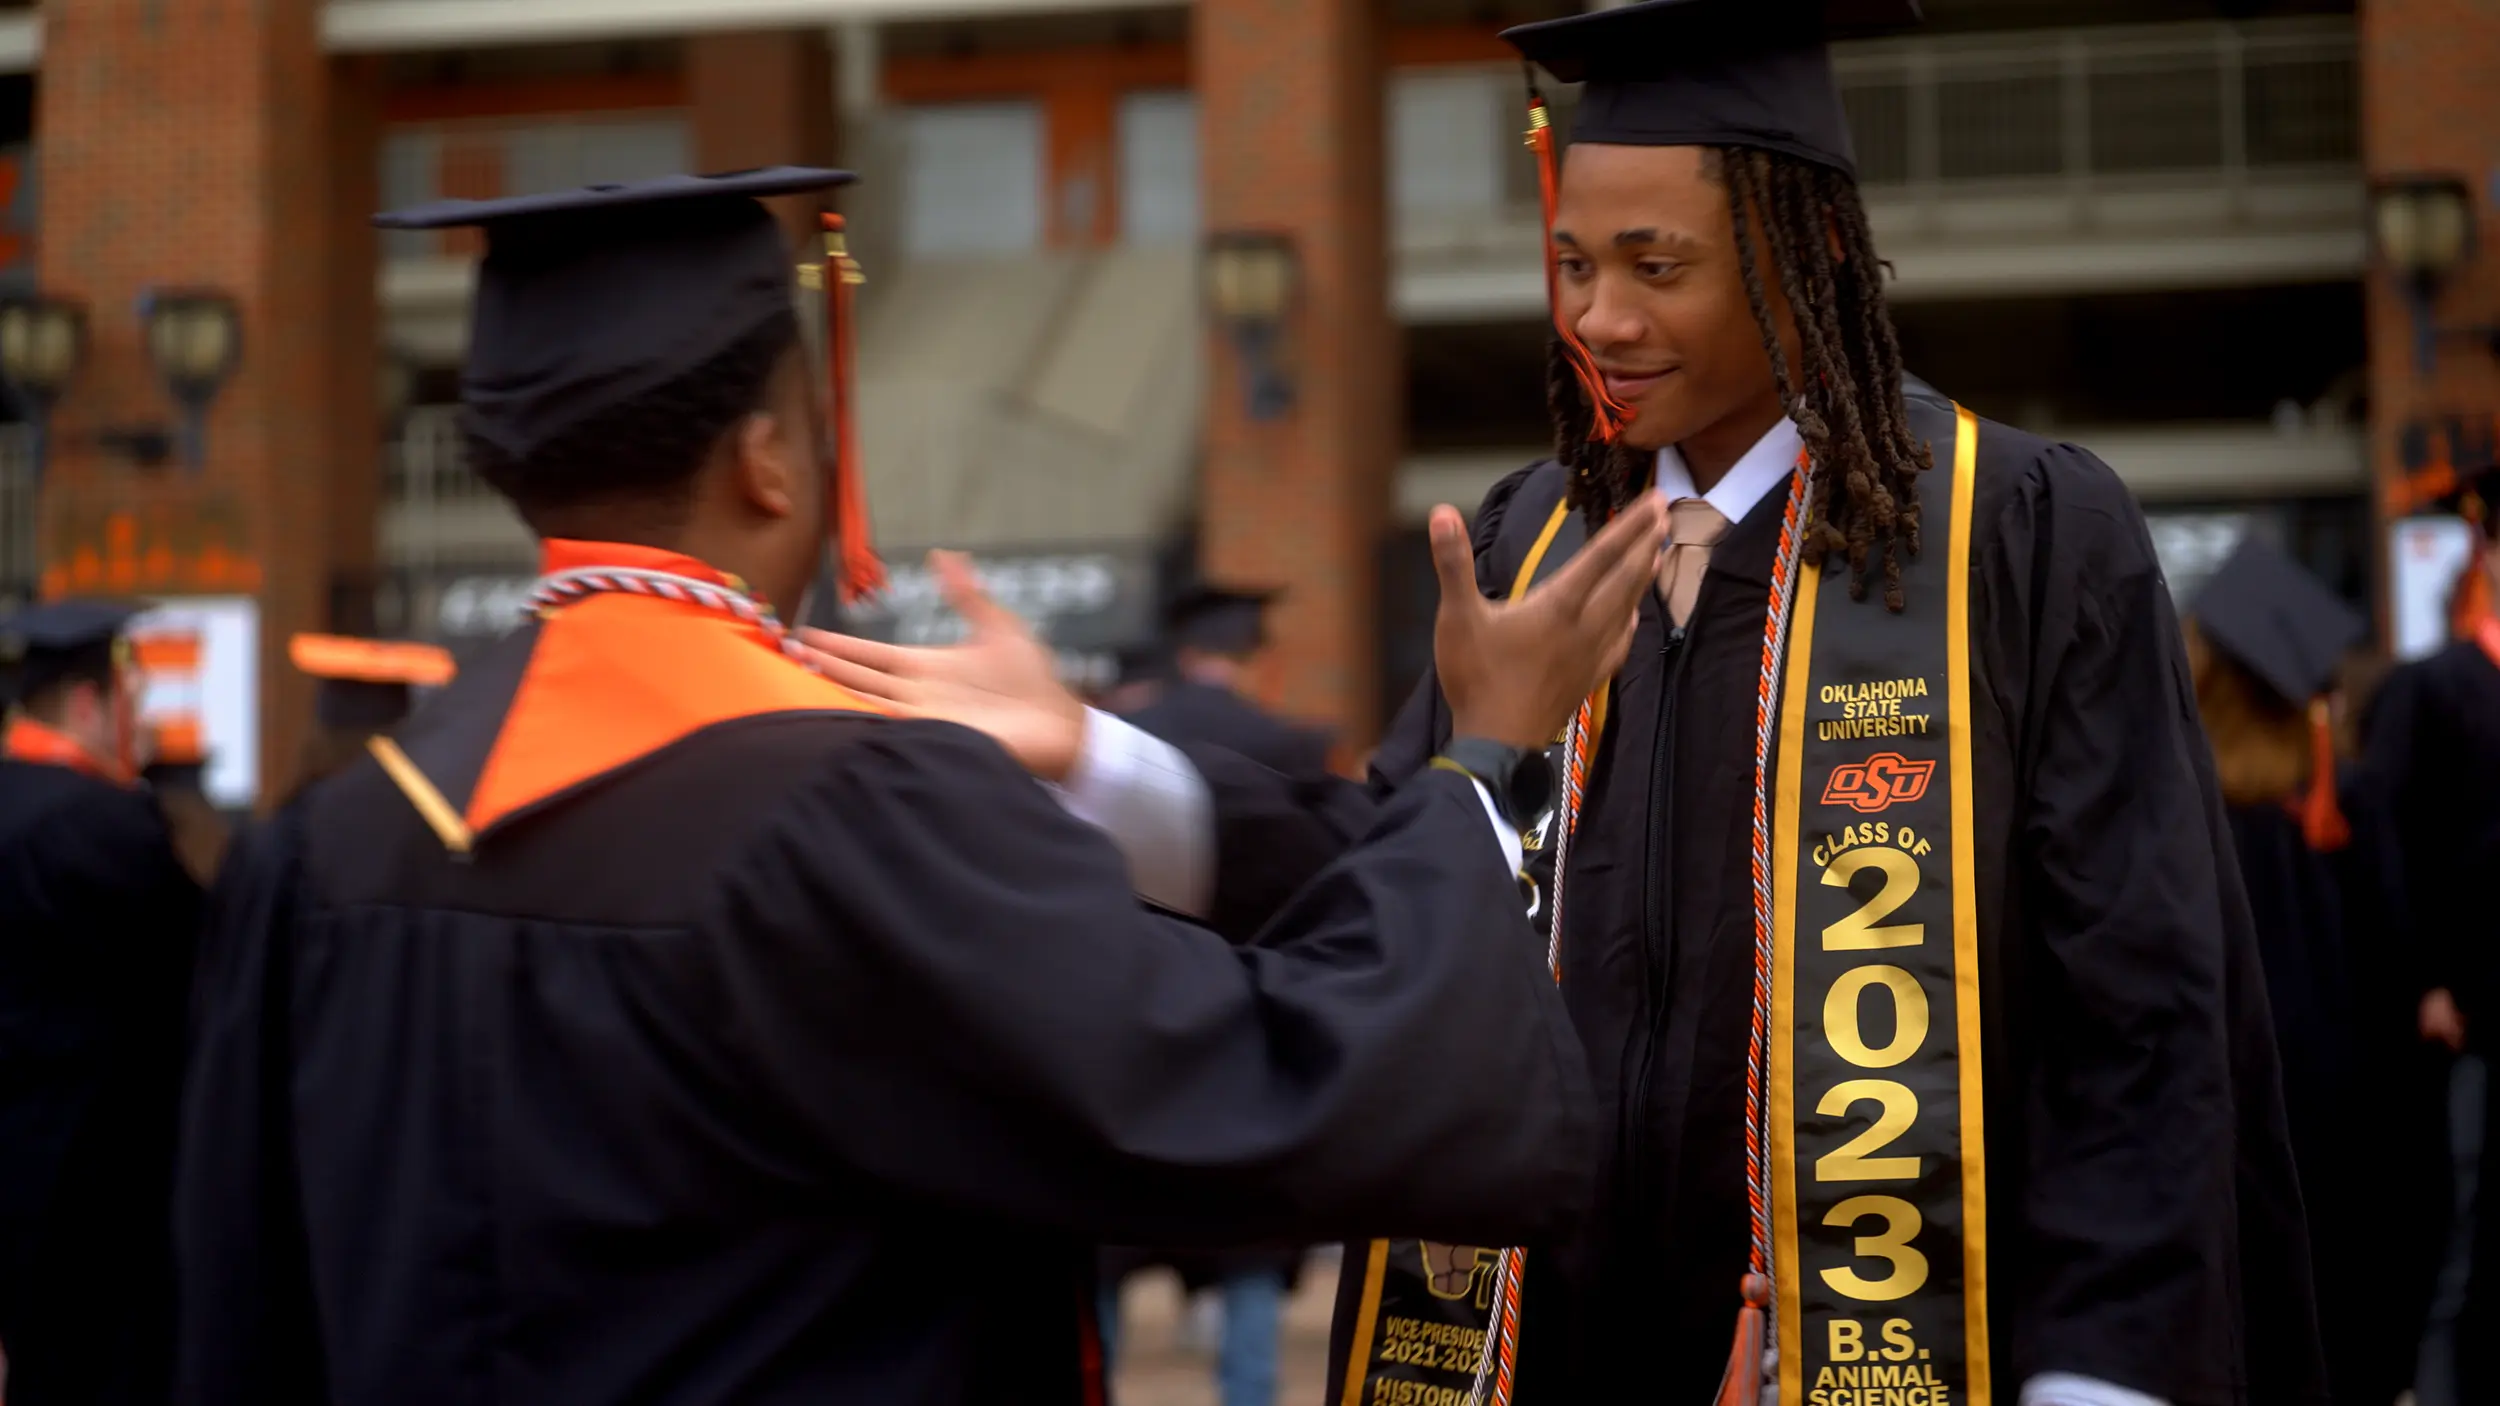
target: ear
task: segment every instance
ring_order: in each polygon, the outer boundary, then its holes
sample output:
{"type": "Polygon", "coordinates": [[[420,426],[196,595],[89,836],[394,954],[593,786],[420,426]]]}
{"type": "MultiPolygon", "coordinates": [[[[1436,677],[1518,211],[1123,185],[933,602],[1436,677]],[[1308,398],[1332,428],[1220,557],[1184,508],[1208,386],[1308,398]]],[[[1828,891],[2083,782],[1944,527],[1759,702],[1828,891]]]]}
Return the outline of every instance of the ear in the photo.
{"type": "Polygon", "coordinates": [[[1838,227],[1838,222],[1834,213],[1827,207],[1825,211],[1825,221],[1828,249],[1835,264],[1845,264],[1848,260],[1847,252],[1838,227]]]}
{"type": "Polygon", "coordinates": [[[731,433],[729,444],[735,481],[745,502],[764,516],[779,519],[791,516],[805,499],[799,477],[804,467],[793,459],[778,415],[768,411],[757,411],[745,416],[731,433]]]}

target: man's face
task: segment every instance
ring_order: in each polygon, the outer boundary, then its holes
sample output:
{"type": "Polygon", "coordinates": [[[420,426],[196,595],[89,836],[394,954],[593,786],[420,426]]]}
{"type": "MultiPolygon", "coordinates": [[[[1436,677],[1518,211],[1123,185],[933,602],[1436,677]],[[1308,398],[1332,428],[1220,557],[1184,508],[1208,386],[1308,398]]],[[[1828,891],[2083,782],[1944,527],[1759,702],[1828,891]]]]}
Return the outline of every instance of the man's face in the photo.
{"type": "MultiPolygon", "coordinates": [[[[1612,395],[1635,412],[1623,438],[1634,447],[1651,449],[1677,444],[1735,417],[1767,420],[1777,413],[1778,388],[1744,287],[1725,184],[1705,167],[1711,153],[1700,147],[1645,147],[1592,144],[1569,147],[1560,182],[1550,253],[1557,263],[1557,314],[1585,342],[1612,395]]],[[[1775,276],[1756,232],[1757,257],[1793,367],[1797,355],[1775,276]]]]}
{"type": "Polygon", "coordinates": [[[778,580],[761,583],[778,611],[794,621],[802,607],[801,596],[817,576],[827,539],[827,505],[830,500],[831,462],[826,448],[824,419],[806,369],[808,359],[794,354],[776,371],[766,406],[765,440],[760,446],[771,465],[769,473],[788,496],[789,511],[773,523],[771,557],[778,580]]]}

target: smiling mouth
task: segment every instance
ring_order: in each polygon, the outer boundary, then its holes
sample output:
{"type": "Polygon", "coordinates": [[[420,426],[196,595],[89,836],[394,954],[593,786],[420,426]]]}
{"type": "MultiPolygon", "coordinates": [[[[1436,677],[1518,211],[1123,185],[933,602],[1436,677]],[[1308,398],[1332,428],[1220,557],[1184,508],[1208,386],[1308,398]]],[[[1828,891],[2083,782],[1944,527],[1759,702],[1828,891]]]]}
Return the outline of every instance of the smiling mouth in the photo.
{"type": "Polygon", "coordinates": [[[1629,400],[1645,394],[1674,372],[1674,367],[1648,372],[1637,372],[1600,368],[1608,394],[1618,400],[1629,400]]]}

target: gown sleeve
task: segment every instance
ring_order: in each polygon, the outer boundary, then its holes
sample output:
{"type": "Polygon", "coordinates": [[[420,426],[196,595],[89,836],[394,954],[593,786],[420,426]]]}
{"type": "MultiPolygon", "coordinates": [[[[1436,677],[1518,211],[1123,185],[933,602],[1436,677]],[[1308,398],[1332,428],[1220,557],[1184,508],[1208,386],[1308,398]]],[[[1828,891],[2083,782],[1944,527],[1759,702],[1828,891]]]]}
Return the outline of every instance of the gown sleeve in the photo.
{"type": "Polygon", "coordinates": [[[325,1399],[319,1334],[314,1330],[287,1090],[286,974],[291,971],[293,903],[300,851],[300,808],[292,806],[236,837],[210,897],[197,953],[173,1212],[179,1300],[175,1400],[219,1406],[310,1406],[325,1399]]]}
{"type": "Polygon", "coordinates": [[[724,884],[733,932],[723,990],[761,1087],[840,1164],[941,1203],[1106,1242],[1185,1246],[1351,1238],[1385,1231],[1502,1244],[1545,1238],[1589,1205],[1598,1124],[1582,1056],[1474,790],[1463,777],[1433,771],[1388,799],[1366,840],[1327,865],[1244,947],[1134,903],[1115,848],[1057,806],[989,741],[948,726],[900,723],[843,750],[724,884]]]}
{"type": "MultiPolygon", "coordinates": [[[[2254,935],[2187,668],[2181,631],[2139,511],[2112,471],[2081,450],[2059,445],[2030,469],[2042,484],[2030,530],[2005,533],[2030,559],[2011,562],[2006,576],[2029,590],[2031,700],[2013,850],[2025,929],[2017,1017],[2026,1027],[2026,1182],[2020,1210],[2030,1251],[2014,1340],[2021,1373],[2072,1372],[2176,1400],[2239,1399],[2241,1293],[2287,1295],[2305,1305],[2307,1260],[2254,935]],[[2276,1283],[2239,1285],[2243,1247],[2276,1260],[2276,1283]],[[2256,1215],[2296,1243],[2242,1246],[2241,1218],[2256,1215]]],[[[2298,1346],[2284,1343],[2249,1355],[2289,1360],[2298,1346]]]]}

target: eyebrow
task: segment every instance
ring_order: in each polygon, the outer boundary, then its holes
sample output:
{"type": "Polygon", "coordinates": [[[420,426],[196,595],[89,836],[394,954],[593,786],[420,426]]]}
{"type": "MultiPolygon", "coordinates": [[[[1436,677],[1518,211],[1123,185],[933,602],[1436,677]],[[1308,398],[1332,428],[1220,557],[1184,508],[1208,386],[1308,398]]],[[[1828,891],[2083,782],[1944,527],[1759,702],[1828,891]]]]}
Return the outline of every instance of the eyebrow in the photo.
{"type": "MultiPolygon", "coordinates": [[[[1680,231],[1662,232],[1656,227],[1638,227],[1620,231],[1612,237],[1611,244],[1617,248],[1654,244],[1687,250],[1699,249],[1701,243],[1690,235],[1680,231]]],[[[1556,244],[1579,248],[1577,237],[1567,230],[1555,229],[1550,237],[1556,244]]]]}

